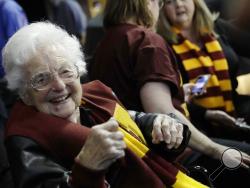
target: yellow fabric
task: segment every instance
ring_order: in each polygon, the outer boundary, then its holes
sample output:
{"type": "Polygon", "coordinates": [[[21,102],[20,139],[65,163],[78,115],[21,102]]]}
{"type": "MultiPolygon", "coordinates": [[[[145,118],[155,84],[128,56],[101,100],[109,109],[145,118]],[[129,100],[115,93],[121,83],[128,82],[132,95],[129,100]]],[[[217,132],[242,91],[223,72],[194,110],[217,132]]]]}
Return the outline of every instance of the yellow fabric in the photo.
{"type": "Polygon", "coordinates": [[[188,48],[194,50],[198,51],[201,49],[199,47],[188,40],[185,40],[184,43],[188,48]]]}
{"type": "Polygon", "coordinates": [[[145,145],[146,143],[146,141],[143,135],[140,130],[136,124],[131,118],[128,112],[122,107],[117,103],[115,109],[113,117],[118,121],[120,126],[129,132],[131,131],[136,135],[142,140],[145,145]]]}
{"type": "Polygon", "coordinates": [[[234,106],[232,101],[225,101],[226,110],[227,112],[231,112],[234,111],[234,106]]]}
{"type": "Polygon", "coordinates": [[[183,109],[186,117],[189,118],[190,115],[188,110],[186,102],[185,104],[184,102],[181,106],[183,109]]]}
{"type": "MultiPolygon", "coordinates": [[[[116,104],[115,111],[113,116],[118,122],[121,127],[119,127],[119,129],[124,135],[124,140],[128,148],[135,153],[138,157],[143,158],[149,150],[149,148],[144,144],[128,133],[132,130],[133,130],[134,135],[135,134],[144,140],[145,140],[141,132],[134,121],[131,118],[128,112],[124,109],[118,104],[116,104]]],[[[208,187],[204,185],[195,180],[181,172],[182,171],[178,171],[176,178],[176,181],[172,187],[177,188],[206,188],[208,187]]]]}
{"type": "Polygon", "coordinates": [[[216,86],[220,85],[219,84],[219,81],[217,76],[213,74],[212,76],[211,74],[211,77],[208,83],[209,87],[216,86]]]}
{"type": "Polygon", "coordinates": [[[173,45],[173,49],[174,49],[176,53],[181,54],[179,53],[184,53],[190,50],[185,46],[183,45],[173,45]]]}
{"type": "Polygon", "coordinates": [[[220,80],[219,83],[222,91],[231,91],[232,90],[231,81],[229,80],[220,80]]]}
{"type": "Polygon", "coordinates": [[[190,42],[186,40],[185,40],[183,44],[186,44],[184,45],[173,45],[174,50],[175,50],[178,54],[187,52],[191,49],[198,50],[201,49],[195,45],[194,45],[190,42]]]}
{"type": "Polygon", "coordinates": [[[225,107],[227,112],[231,112],[234,111],[234,106],[232,102],[233,101],[224,101],[223,97],[219,96],[215,97],[208,97],[200,99],[196,99],[196,102],[200,104],[202,106],[208,108],[220,108],[225,107]]]}
{"type": "Polygon", "coordinates": [[[138,157],[143,158],[145,155],[149,150],[147,147],[136,139],[125,131],[124,129],[120,128],[119,129],[122,133],[123,131],[124,136],[124,140],[128,148],[135,153],[138,157]]]}
{"type": "Polygon", "coordinates": [[[176,177],[177,177],[177,179],[173,186],[171,187],[176,188],[208,188],[208,186],[202,184],[197,181],[196,181],[183,173],[180,171],[179,171],[176,177]]]}
{"type": "MultiPolygon", "coordinates": [[[[182,108],[186,117],[189,118],[190,115],[187,107],[187,104],[184,102],[185,103],[181,104],[181,108],[182,108]]],[[[180,78],[180,85],[182,88],[183,84],[183,80],[181,74],[179,74],[180,78]]]]}
{"type": "Polygon", "coordinates": [[[221,60],[216,60],[212,63],[214,63],[215,70],[220,71],[224,70],[228,70],[228,64],[226,60],[224,59],[219,59],[221,60]]]}
{"type": "MultiPolygon", "coordinates": [[[[182,60],[183,65],[188,74],[193,74],[192,71],[194,70],[196,71],[204,67],[208,70],[212,70],[213,68],[217,71],[228,71],[228,64],[226,59],[224,58],[213,60],[208,56],[201,56],[203,55],[197,56],[195,55],[191,58],[182,60]]],[[[219,97],[208,97],[194,98],[194,102],[206,108],[224,108],[228,112],[234,112],[234,107],[233,103],[229,101],[225,101],[223,94],[219,97]]],[[[219,80],[215,73],[211,73],[211,77],[206,87],[218,87],[223,92],[231,91],[232,87],[230,79],[228,78],[224,80],[219,80]]],[[[177,54],[181,54],[190,52],[191,50],[195,50],[199,55],[200,47],[186,39],[180,44],[173,44],[172,46],[174,50],[177,54]]],[[[217,52],[223,54],[221,46],[217,40],[214,39],[209,42],[205,43],[205,46],[209,54],[210,53],[217,52]]],[[[189,81],[192,83],[195,83],[196,78],[189,81]]],[[[174,32],[179,33],[178,29],[174,32]]]]}
{"type": "Polygon", "coordinates": [[[140,130],[136,124],[131,118],[128,112],[117,103],[115,109],[113,116],[117,121],[121,127],[121,128],[118,129],[124,134],[124,140],[127,145],[127,147],[131,149],[138,157],[142,158],[149,150],[147,146],[146,147],[146,142],[144,137],[140,130]],[[144,143],[141,142],[131,135],[130,136],[129,132],[132,132],[141,139],[144,143]]]}
{"type": "Polygon", "coordinates": [[[199,68],[203,66],[208,67],[212,67],[213,65],[213,64],[210,58],[208,57],[200,57],[199,59],[195,58],[194,58],[183,60],[183,64],[186,70],[188,71],[190,70],[199,68]]]}
{"type": "Polygon", "coordinates": [[[88,6],[89,14],[90,12],[90,17],[93,18],[99,15],[100,14],[102,14],[106,4],[106,0],[88,0],[87,2],[88,6]]]}
{"type": "Polygon", "coordinates": [[[209,53],[214,52],[221,51],[222,49],[218,41],[211,41],[213,42],[209,42],[205,44],[206,47],[209,53]]]}

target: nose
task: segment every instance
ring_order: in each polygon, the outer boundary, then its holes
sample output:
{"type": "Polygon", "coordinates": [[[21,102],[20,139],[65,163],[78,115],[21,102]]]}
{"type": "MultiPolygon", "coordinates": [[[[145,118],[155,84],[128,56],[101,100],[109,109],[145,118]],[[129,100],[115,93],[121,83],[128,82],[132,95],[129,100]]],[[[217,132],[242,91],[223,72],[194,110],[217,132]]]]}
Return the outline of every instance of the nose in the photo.
{"type": "Polygon", "coordinates": [[[59,74],[55,74],[54,77],[53,81],[51,83],[51,88],[55,91],[60,91],[65,89],[66,85],[62,79],[57,75],[59,74]]]}
{"type": "Polygon", "coordinates": [[[174,1],[177,6],[179,6],[183,4],[183,0],[176,0],[174,1]]]}

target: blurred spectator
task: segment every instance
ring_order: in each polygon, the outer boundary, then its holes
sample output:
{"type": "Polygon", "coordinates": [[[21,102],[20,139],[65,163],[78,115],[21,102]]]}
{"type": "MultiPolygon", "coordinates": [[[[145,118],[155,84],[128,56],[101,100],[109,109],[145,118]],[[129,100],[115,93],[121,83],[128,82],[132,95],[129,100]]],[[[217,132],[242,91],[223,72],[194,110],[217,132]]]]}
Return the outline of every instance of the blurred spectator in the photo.
{"type": "Polygon", "coordinates": [[[68,32],[71,34],[75,35],[80,41],[82,45],[85,43],[86,37],[87,21],[87,17],[85,13],[78,2],[79,1],[73,0],[46,0],[46,4],[47,12],[49,20],[63,27],[68,32]]]}
{"type": "Polygon", "coordinates": [[[8,163],[6,154],[5,149],[3,145],[3,126],[7,118],[7,109],[6,107],[7,101],[11,100],[13,95],[8,92],[7,91],[5,85],[6,83],[3,78],[5,73],[4,74],[4,70],[2,66],[2,50],[8,40],[18,29],[27,24],[28,21],[24,12],[20,5],[14,0],[0,0],[0,187],[8,188],[13,187],[10,174],[8,168],[9,164],[8,163]]]}
{"type": "MultiPolygon", "coordinates": [[[[0,0],[0,51],[2,55],[2,49],[8,40],[18,29],[27,24],[27,19],[25,14],[23,10],[18,4],[16,1],[12,0],[0,0]]],[[[2,65],[2,58],[0,58],[0,77],[1,79],[4,75],[4,71],[2,65]]]]}
{"type": "MultiPolygon", "coordinates": [[[[196,80],[198,76],[205,74],[211,74],[211,78],[208,83],[206,90],[208,92],[201,94],[197,94],[189,105],[190,114],[194,124],[199,128],[204,130],[210,136],[216,136],[222,138],[238,139],[248,141],[249,143],[249,132],[237,126],[240,123],[235,118],[241,117],[238,108],[238,96],[235,90],[238,84],[236,78],[239,66],[241,61],[235,52],[228,43],[224,31],[225,28],[222,21],[217,19],[207,8],[203,0],[193,0],[181,3],[174,1],[167,2],[162,10],[160,18],[160,33],[171,46],[174,52],[184,83],[192,83],[196,80]],[[186,14],[182,17],[178,14],[178,10],[184,7],[189,7],[186,14]],[[179,48],[186,49],[181,51],[179,48]],[[213,34],[216,33],[217,37],[213,34]]],[[[249,119],[247,115],[242,117],[249,119]]]]}

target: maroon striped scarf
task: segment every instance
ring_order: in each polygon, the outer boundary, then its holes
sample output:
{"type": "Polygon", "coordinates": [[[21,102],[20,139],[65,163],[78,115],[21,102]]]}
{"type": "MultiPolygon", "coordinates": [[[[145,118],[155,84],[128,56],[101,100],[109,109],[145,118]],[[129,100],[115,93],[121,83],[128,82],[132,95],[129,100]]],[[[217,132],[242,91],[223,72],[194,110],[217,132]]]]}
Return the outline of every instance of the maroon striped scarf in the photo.
{"type": "Polygon", "coordinates": [[[213,35],[209,34],[202,37],[202,41],[206,49],[202,49],[198,46],[182,36],[179,32],[178,34],[179,40],[177,44],[173,44],[172,46],[175,52],[179,57],[186,71],[188,76],[189,82],[193,83],[199,75],[206,74],[211,74],[211,77],[207,85],[207,93],[193,100],[195,103],[204,107],[208,109],[215,109],[222,110],[232,115],[234,114],[234,106],[232,100],[232,87],[229,75],[228,67],[228,63],[226,59],[222,49],[219,43],[213,35]]]}

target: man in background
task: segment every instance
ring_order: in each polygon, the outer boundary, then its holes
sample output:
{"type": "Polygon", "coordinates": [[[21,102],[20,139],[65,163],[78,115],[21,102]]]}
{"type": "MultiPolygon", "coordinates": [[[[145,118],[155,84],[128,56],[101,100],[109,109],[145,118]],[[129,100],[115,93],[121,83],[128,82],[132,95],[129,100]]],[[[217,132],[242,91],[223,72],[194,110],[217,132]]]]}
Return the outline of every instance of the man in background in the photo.
{"type": "MultiPolygon", "coordinates": [[[[20,28],[28,23],[26,16],[23,10],[15,0],[0,0],[0,51],[2,55],[2,50],[4,46],[10,37],[20,28]]],[[[0,77],[1,79],[4,75],[4,71],[2,65],[2,56],[1,54],[0,63],[0,77]]]]}

